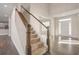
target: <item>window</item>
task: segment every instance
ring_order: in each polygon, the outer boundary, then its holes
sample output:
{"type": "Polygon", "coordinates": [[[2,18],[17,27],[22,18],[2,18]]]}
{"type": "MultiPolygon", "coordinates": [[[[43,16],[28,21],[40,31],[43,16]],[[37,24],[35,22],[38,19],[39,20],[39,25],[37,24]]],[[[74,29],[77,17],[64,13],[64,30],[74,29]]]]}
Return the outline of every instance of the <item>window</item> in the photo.
{"type": "Polygon", "coordinates": [[[62,19],[58,20],[59,28],[59,32],[58,30],[59,34],[59,35],[63,35],[66,36],[71,35],[71,18],[66,18],[68,19],[62,19]]]}

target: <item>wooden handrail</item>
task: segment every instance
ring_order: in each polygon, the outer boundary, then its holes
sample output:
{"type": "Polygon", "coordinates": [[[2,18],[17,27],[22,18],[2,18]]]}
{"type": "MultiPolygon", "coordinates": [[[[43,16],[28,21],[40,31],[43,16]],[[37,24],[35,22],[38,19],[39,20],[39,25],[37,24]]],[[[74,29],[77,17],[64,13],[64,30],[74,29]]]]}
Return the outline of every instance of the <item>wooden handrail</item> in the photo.
{"type": "Polygon", "coordinates": [[[47,26],[46,26],[37,18],[30,12],[27,10],[21,5],[21,6],[27,13],[28,11],[28,15],[29,14],[32,16],[41,24],[47,29],[48,29],[47,26]]]}

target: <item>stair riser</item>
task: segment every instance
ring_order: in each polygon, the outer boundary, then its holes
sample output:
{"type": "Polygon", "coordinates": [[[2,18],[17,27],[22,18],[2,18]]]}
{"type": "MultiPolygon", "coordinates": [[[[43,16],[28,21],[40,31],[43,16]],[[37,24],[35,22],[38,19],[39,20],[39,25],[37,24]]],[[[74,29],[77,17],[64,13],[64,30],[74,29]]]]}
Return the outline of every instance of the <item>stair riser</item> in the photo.
{"type": "Polygon", "coordinates": [[[34,33],[36,32],[32,30],[29,32],[34,33]]]}
{"type": "Polygon", "coordinates": [[[43,45],[43,43],[33,46],[32,47],[32,51],[34,51],[42,47],[43,45]]]}
{"type": "Polygon", "coordinates": [[[31,38],[36,38],[38,36],[36,35],[31,35],[31,38]]]}
{"type": "Polygon", "coordinates": [[[40,39],[32,39],[31,42],[31,44],[36,43],[40,41],[40,39]]]}
{"type": "Polygon", "coordinates": [[[35,32],[31,32],[31,34],[35,34],[35,32]]]}
{"type": "Polygon", "coordinates": [[[30,29],[33,30],[33,28],[30,29]]]}
{"type": "Polygon", "coordinates": [[[47,51],[47,47],[41,47],[41,50],[40,48],[36,51],[32,51],[32,55],[42,55],[46,53],[47,51]]]}

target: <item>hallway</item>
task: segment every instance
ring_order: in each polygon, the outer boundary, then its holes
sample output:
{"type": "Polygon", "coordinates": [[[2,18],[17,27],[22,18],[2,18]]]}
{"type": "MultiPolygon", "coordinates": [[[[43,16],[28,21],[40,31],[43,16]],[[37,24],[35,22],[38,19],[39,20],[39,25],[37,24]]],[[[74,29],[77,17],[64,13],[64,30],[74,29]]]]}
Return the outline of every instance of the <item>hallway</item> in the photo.
{"type": "Polygon", "coordinates": [[[18,55],[18,53],[13,43],[8,35],[0,35],[0,55],[18,55]]]}

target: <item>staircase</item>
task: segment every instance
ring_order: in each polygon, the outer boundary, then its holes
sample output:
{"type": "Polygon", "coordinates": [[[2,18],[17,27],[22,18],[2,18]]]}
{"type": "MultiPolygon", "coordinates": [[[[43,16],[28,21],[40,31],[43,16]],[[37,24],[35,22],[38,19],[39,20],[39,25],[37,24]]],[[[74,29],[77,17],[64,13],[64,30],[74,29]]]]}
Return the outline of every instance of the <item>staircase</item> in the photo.
{"type": "Polygon", "coordinates": [[[44,44],[40,39],[32,27],[31,25],[30,35],[31,39],[31,49],[32,55],[40,55],[46,53],[47,49],[47,45],[46,47],[44,44]]]}
{"type": "MultiPolygon", "coordinates": [[[[27,50],[27,54],[30,55],[42,55],[48,52],[49,52],[49,39],[48,41],[49,35],[47,34],[48,35],[47,42],[47,47],[40,39],[40,38],[33,28],[31,24],[29,24],[29,21],[28,23],[22,12],[18,11],[18,9],[16,9],[16,10],[21,18],[23,23],[24,23],[25,27],[27,27],[27,34],[26,32],[27,36],[27,47],[26,45],[27,50]]],[[[48,29],[45,25],[38,20],[42,25],[46,27],[46,29],[48,29]]],[[[36,16],[34,16],[31,14],[34,18],[36,16]]],[[[27,12],[29,13],[28,10],[27,12]]],[[[49,32],[48,30],[47,32],[49,32]]]]}

